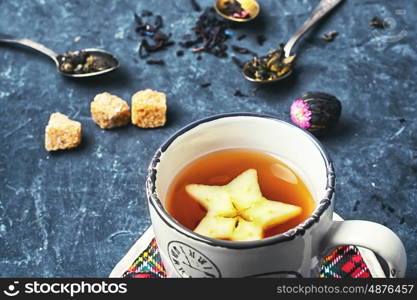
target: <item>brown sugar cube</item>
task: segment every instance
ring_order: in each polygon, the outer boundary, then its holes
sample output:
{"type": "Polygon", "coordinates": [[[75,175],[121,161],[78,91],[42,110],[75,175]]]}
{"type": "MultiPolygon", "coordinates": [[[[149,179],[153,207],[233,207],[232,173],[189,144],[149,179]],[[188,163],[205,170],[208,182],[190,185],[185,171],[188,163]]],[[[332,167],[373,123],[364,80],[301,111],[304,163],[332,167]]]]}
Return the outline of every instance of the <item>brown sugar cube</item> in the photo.
{"type": "Polygon", "coordinates": [[[45,129],[45,147],[47,151],[51,151],[68,149],[76,147],[80,144],[81,140],[81,123],[76,121],[70,120],[67,116],[60,113],[53,113],[50,117],[49,121],[45,129]]]}
{"type": "Polygon", "coordinates": [[[94,99],[91,103],[90,108],[92,118],[97,125],[104,129],[109,129],[125,125],[129,122],[131,115],[129,106],[127,102],[116,96],[106,92],[96,95],[94,99]]]}
{"type": "Polygon", "coordinates": [[[166,112],[167,108],[166,101],[166,95],[163,93],[155,91],[150,89],[139,91],[132,96],[132,123],[139,127],[146,128],[150,128],[159,127],[164,125],[166,121],[166,112]]]}

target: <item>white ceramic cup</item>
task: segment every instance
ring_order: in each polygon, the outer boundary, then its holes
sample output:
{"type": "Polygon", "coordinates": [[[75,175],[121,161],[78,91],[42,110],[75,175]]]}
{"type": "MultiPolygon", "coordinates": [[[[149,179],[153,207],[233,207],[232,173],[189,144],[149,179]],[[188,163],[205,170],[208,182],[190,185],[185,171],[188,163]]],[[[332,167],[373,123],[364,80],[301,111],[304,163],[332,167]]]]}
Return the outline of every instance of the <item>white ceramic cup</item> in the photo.
{"type": "Polygon", "coordinates": [[[402,242],[391,230],[384,226],[373,222],[357,220],[343,221],[333,221],[335,176],[332,163],[320,143],[309,133],[291,124],[268,116],[245,113],[236,113],[213,116],[193,123],[183,128],[162,145],[155,155],[150,165],[146,185],[147,194],[152,225],[163,262],[169,277],[254,277],[266,276],[287,277],[310,277],[317,276],[318,258],[332,248],[343,245],[356,245],[372,250],[387,262],[390,277],[404,277],[406,269],[406,254],[402,242]],[[223,149],[255,149],[274,155],[295,170],[301,177],[311,192],[316,203],[316,207],[311,216],[296,227],[284,233],[256,241],[228,241],[213,239],[197,234],[183,226],[167,213],[164,207],[169,186],[177,174],[186,166],[200,157],[223,149]]]}

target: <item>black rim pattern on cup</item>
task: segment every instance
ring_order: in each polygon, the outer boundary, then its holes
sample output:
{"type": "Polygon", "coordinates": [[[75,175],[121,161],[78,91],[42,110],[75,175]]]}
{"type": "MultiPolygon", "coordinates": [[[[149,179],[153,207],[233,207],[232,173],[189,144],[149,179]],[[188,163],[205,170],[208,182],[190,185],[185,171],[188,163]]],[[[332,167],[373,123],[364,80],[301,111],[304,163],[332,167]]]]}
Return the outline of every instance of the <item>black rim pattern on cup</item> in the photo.
{"type": "Polygon", "coordinates": [[[163,222],[173,229],[196,241],[205,243],[209,245],[214,246],[235,249],[243,249],[260,247],[291,240],[298,236],[302,236],[310,228],[319,221],[322,215],[330,205],[334,194],[335,180],[335,175],[332,162],[327,154],[317,139],[310,133],[302,129],[297,127],[299,130],[304,131],[306,135],[314,144],[319,151],[326,165],[326,171],[327,183],[324,197],[319,202],[312,215],[297,226],[281,234],[276,235],[261,240],[251,241],[228,241],[209,238],[196,233],[182,225],[168,214],[157,195],[156,188],[157,165],[160,161],[160,157],[177,138],[188,131],[201,124],[222,118],[233,117],[254,117],[270,119],[293,126],[295,126],[289,123],[268,115],[252,113],[229,113],[216,115],[193,122],[179,130],[166,141],[156,152],[149,166],[146,182],[146,192],[148,200],[163,222]]]}

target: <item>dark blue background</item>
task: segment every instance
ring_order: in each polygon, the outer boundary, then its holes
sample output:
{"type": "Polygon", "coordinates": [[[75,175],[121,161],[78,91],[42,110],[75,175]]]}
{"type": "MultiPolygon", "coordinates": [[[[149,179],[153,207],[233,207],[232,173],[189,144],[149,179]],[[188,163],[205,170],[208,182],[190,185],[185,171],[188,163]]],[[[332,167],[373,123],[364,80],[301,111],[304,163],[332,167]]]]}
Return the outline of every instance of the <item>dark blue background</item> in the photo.
{"type": "MultiPolygon", "coordinates": [[[[146,65],[137,55],[139,36],[134,31],[133,12],[146,8],[164,16],[166,32],[171,32],[177,41],[192,28],[198,15],[185,0],[179,1],[94,1],[0,0],[0,31],[41,42],[58,52],[89,47],[107,49],[120,58],[122,68],[116,72],[96,79],[72,80],[61,76],[47,57],[22,48],[0,44],[0,276],[107,276],[114,266],[150,223],[145,199],[144,182],[147,166],[155,150],[167,137],[186,124],[203,117],[224,112],[243,111],[271,114],[287,120],[290,102],[305,91],[318,90],[335,94],[343,103],[342,121],[331,135],[321,139],[334,160],[337,177],[337,196],[336,211],[346,219],[364,219],[384,223],[402,238],[408,253],[408,276],[417,276],[417,201],[416,80],[417,51],[416,46],[417,1],[347,0],[297,46],[299,57],[294,76],[274,86],[262,87],[253,94],[254,85],[244,80],[230,58],[220,59],[204,53],[199,61],[194,54],[188,52],[182,57],[176,58],[177,45],[164,52],[157,53],[152,57],[166,59],[166,67],[146,65]],[[161,90],[167,94],[169,103],[168,122],[164,129],[144,130],[132,126],[104,132],[91,121],[89,105],[95,94],[105,91],[116,94],[129,101],[135,91],[147,88],[161,90]],[[76,150],[51,154],[44,150],[44,128],[51,113],[59,111],[83,123],[84,137],[82,145],[76,150]],[[375,30],[367,24],[375,14],[392,24],[388,30],[375,30]],[[332,30],[340,32],[333,43],[328,43],[321,38],[322,34],[332,30]],[[234,97],[235,89],[240,90],[249,97],[234,97]],[[200,83],[212,82],[209,88],[200,88],[200,83]]],[[[263,13],[255,22],[234,28],[233,44],[253,47],[262,54],[286,39],[303,23],[318,1],[296,0],[262,0],[263,13]],[[255,43],[255,35],[263,32],[268,39],[262,48],[255,43]],[[249,37],[239,43],[234,39],[242,32],[249,37]]],[[[213,2],[199,0],[200,4],[208,6],[213,2]]]]}

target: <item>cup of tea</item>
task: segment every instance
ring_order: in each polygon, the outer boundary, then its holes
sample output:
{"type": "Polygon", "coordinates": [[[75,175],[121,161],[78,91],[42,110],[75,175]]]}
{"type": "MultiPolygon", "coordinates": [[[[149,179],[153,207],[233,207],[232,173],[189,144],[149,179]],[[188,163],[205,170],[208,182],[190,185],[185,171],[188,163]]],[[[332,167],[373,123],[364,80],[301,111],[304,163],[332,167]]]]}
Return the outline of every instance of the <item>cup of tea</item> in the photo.
{"type": "Polygon", "coordinates": [[[233,113],[213,116],[187,125],[172,136],[157,150],[150,164],[146,184],[147,197],[152,225],[163,263],[170,277],[316,277],[320,258],[331,249],[343,245],[354,245],[370,249],[386,261],[390,277],[404,277],[406,269],[406,255],[404,247],[398,236],[385,226],[372,222],[360,220],[337,221],[333,220],[335,197],[335,173],[330,158],[317,139],[308,132],[289,123],[270,116],[247,113],[233,113]],[[254,189],[259,200],[259,207],[240,205],[254,189]],[[243,188],[237,182],[248,182],[250,176],[252,186],[243,188]],[[215,207],[210,206],[212,202],[217,203],[215,207]],[[224,214],[216,216],[220,210],[224,214]],[[193,195],[192,188],[197,189],[193,195]]]}

